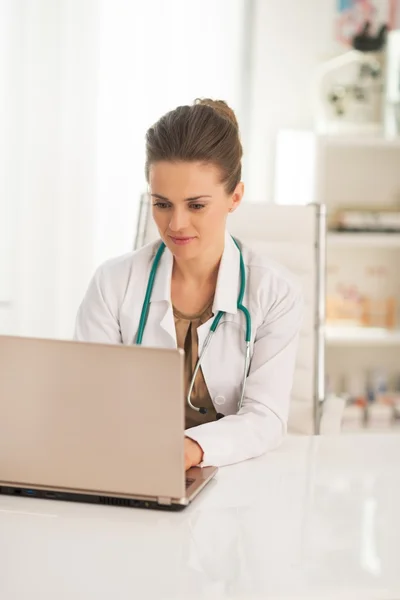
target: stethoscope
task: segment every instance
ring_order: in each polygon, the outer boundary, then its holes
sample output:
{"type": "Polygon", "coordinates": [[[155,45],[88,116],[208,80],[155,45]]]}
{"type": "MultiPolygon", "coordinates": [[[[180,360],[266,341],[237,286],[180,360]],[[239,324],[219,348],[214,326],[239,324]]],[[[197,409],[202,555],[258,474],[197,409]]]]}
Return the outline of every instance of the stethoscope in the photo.
{"type": "MultiPolygon", "coordinates": [[[[244,401],[245,388],[250,359],[251,325],[251,317],[249,311],[243,304],[243,300],[246,284],[246,276],[244,263],[242,254],[238,241],[232,238],[239,251],[240,261],[240,287],[237,302],[237,309],[243,313],[246,321],[246,327],[245,342],[246,346],[245,353],[245,359],[241,393],[238,405],[238,410],[240,410],[244,401]]],[[[166,245],[162,242],[154,258],[150,272],[146,291],[141,313],[138,330],[135,343],[141,345],[150,307],[150,303],[156,275],[160,260],[165,249],[166,245]]],[[[191,396],[197,374],[201,366],[205,353],[211,342],[212,337],[225,313],[224,311],[219,311],[213,321],[209,332],[204,343],[199,357],[196,363],[191,380],[187,396],[187,402],[190,408],[202,414],[206,414],[208,410],[204,407],[197,407],[192,404],[191,400],[191,396]]],[[[222,418],[224,415],[217,413],[217,419],[222,418]]]]}

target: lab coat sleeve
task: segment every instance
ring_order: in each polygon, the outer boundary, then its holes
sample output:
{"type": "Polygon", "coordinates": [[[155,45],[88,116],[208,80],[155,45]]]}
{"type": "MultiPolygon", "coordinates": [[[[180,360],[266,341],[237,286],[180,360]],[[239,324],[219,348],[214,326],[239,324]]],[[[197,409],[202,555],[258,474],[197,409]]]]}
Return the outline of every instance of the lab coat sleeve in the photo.
{"type": "Polygon", "coordinates": [[[222,466],[235,463],[258,456],[277,447],[283,438],[286,431],[291,391],[303,311],[303,302],[301,292],[295,288],[288,286],[268,312],[262,324],[257,330],[251,364],[246,382],[246,390],[242,409],[235,415],[229,415],[220,420],[195,427],[186,431],[186,435],[199,443],[204,453],[202,466],[222,466]]]}
{"type": "Polygon", "coordinates": [[[104,269],[107,265],[99,267],[93,277],[83,300],[79,308],[76,320],[74,339],[78,341],[85,341],[89,342],[118,344],[122,343],[121,334],[118,318],[118,301],[116,297],[111,283],[104,275],[104,269]]]}

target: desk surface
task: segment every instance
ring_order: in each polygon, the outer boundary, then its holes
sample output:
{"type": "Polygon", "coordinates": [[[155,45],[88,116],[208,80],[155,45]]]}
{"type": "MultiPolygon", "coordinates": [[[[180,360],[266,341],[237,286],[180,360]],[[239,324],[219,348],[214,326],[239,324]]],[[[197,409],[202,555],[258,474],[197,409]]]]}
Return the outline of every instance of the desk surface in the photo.
{"type": "Polygon", "coordinates": [[[141,600],[241,599],[246,600],[274,598],[393,600],[400,598],[400,434],[388,435],[346,435],[335,437],[289,437],[277,451],[258,459],[223,469],[189,508],[178,514],[133,509],[91,506],[32,499],[0,497],[0,600],[22,600],[36,598],[43,600],[120,600],[129,598],[141,600]]]}

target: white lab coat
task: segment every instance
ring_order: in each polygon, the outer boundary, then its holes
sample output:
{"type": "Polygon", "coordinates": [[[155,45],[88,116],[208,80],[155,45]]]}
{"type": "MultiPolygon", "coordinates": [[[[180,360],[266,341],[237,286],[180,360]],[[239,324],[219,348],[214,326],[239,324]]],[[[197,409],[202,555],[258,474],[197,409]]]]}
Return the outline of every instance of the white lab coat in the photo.
{"type": "MultiPolygon", "coordinates": [[[[238,414],[237,409],[244,367],[245,335],[245,320],[237,305],[240,277],[239,251],[227,233],[224,251],[220,266],[213,306],[214,315],[221,310],[226,313],[216,331],[202,362],[203,375],[216,410],[228,416],[220,420],[186,430],[187,435],[198,442],[204,451],[203,465],[221,466],[234,463],[257,456],[279,445],[286,428],[299,331],[302,317],[302,296],[299,285],[290,274],[264,256],[245,247],[241,248],[247,276],[244,304],[250,312],[252,321],[251,358],[243,406],[238,414]]],[[[75,339],[85,341],[131,345],[135,339],[152,261],[159,242],[155,242],[121,257],[108,261],[97,269],[77,315],[75,339]]],[[[166,247],[158,268],[142,344],[146,346],[176,348],[177,344],[170,292],[173,257],[166,247]]],[[[198,328],[199,348],[200,352],[212,321],[211,320],[198,328]]]]}

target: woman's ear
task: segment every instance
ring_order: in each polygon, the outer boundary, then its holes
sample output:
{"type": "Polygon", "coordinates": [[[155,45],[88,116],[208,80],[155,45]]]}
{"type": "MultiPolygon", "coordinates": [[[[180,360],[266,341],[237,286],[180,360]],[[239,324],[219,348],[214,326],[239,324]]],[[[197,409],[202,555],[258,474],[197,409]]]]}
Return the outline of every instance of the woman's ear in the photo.
{"type": "Polygon", "coordinates": [[[240,204],[242,200],[244,193],[244,186],[243,182],[239,182],[236,187],[232,195],[231,202],[231,206],[229,210],[230,213],[235,211],[236,209],[240,204]]]}

